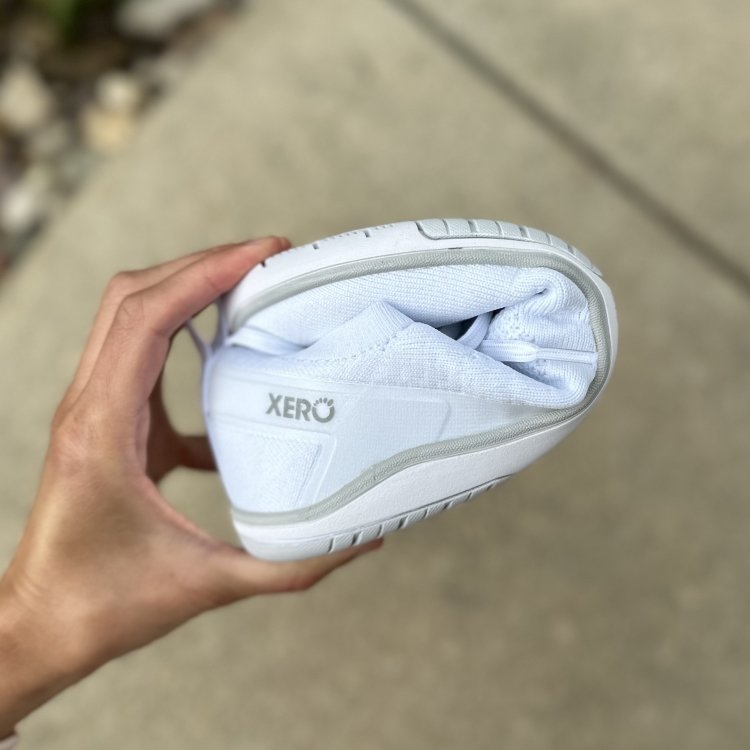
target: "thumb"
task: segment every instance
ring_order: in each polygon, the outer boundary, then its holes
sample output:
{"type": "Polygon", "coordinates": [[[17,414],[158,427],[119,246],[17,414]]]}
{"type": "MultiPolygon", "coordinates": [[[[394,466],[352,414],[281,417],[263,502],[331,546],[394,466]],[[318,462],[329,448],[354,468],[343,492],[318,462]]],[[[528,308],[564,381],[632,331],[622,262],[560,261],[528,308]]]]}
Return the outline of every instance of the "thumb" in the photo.
{"type": "Polygon", "coordinates": [[[223,590],[223,598],[234,601],[260,594],[277,593],[307,590],[336,569],[382,546],[383,540],[379,539],[364,545],[330,554],[304,560],[284,562],[272,562],[259,559],[234,546],[227,545],[223,551],[221,563],[217,567],[217,572],[220,578],[215,584],[223,590]]]}

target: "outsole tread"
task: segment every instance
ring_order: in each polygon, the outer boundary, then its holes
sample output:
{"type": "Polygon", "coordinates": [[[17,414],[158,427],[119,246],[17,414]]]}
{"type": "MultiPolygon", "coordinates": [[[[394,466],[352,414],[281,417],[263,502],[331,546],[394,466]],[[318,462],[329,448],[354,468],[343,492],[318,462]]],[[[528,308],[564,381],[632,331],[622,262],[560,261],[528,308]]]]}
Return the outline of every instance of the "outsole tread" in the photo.
{"type": "Polygon", "coordinates": [[[404,529],[422,520],[433,517],[448,509],[472,499],[495,487],[507,477],[502,477],[450,498],[446,498],[419,509],[395,516],[380,523],[342,533],[332,537],[309,540],[309,545],[314,545],[321,555],[336,552],[381,538],[387,534],[404,529]]]}
{"type": "MultiPolygon", "coordinates": [[[[595,272],[600,273],[590,260],[579,250],[558,237],[532,227],[495,220],[479,219],[428,219],[413,221],[419,231],[425,238],[433,240],[459,239],[516,239],[539,242],[568,253],[595,272]]],[[[300,252],[305,252],[310,249],[317,250],[326,243],[340,241],[347,238],[360,237],[370,239],[377,231],[390,228],[394,224],[388,224],[350,231],[331,236],[308,244],[290,248],[265,260],[263,264],[264,268],[276,266],[282,257],[288,258],[300,252]]]]}

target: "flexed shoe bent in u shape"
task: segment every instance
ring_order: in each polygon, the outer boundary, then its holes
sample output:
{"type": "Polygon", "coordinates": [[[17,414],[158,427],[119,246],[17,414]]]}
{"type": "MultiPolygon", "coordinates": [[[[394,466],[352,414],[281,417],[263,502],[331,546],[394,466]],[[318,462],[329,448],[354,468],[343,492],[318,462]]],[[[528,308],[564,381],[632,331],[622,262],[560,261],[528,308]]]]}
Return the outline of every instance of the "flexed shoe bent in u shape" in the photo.
{"type": "Polygon", "coordinates": [[[350,232],[280,253],[252,271],[220,304],[219,330],[204,359],[203,406],[210,438],[238,532],[246,548],[259,557],[281,560],[312,556],[363,543],[463,502],[527,466],[571,432],[601,394],[614,363],[618,341],[614,301],[598,270],[579,251],[545,232],[499,221],[446,219],[405,222],[350,232]]]}

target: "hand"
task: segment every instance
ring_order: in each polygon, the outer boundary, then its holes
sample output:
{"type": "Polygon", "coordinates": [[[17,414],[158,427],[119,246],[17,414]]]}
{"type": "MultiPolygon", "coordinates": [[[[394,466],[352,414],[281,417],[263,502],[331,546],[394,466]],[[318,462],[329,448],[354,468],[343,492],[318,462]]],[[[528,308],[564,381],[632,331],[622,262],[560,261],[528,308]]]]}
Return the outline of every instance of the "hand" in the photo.
{"type": "Polygon", "coordinates": [[[173,336],[186,321],[236,284],[252,267],[274,253],[290,247],[286,239],[268,238],[254,242],[218,247],[140,271],[117,274],[106,291],[75,376],[55,414],[38,494],[17,552],[0,585],[0,739],[11,732],[16,722],[61,690],[116,657],[150,643],[200,613],[257,594],[306,589],[328,573],[378,544],[306,561],[287,563],[267,563],[207,534],[168,505],[155,483],[177,465],[210,470],[214,465],[205,437],[179,435],[169,422],[161,396],[161,375],[173,336]]]}

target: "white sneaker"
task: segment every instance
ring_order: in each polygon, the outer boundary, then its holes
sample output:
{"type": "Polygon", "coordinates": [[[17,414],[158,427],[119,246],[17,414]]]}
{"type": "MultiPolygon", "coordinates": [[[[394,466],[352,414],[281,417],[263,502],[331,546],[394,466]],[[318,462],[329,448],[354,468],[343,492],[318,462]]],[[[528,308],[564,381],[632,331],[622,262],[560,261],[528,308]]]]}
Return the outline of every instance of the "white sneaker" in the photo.
{"type": "Polygon", "coordinates": [[[528,465],[566,436],[588,412],[608,380],[616,355],[617,327],[613,298],[599,271],[579,251],[545,232],[500,221],[440,219],[399,223],[354,231],[280,253],[249,273],[220,303],[220,326],[204,364],[203,401],[207,427],[238,533],[247,549],[259,557],[276,560],[297,559],[335,551],[380,537],[473,497],[528,465]]]}

